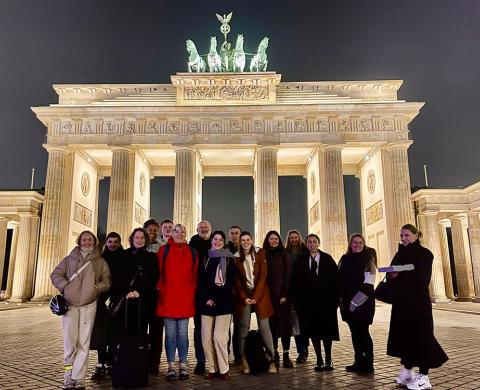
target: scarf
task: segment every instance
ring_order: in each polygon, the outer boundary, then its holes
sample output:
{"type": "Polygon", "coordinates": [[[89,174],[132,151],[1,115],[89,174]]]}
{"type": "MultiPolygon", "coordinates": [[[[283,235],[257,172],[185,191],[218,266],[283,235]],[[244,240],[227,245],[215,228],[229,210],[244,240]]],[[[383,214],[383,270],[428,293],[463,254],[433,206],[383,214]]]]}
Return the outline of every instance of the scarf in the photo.
{"type": "Polygon", "coordinates": [[[215,280],[215,284],[222,287],[225,285],[226,273],[227,263],[226,259],[233,257],[232,253],[227,249],[209,249],[208,254],[209,259],[212,258],[220,258],[216,273],[215,280]]]}

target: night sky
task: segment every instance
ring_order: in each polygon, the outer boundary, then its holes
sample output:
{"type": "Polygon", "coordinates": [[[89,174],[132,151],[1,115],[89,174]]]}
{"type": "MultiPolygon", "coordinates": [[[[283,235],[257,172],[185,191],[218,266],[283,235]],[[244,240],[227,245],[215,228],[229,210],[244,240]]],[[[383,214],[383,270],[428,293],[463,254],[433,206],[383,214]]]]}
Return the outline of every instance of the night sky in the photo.
{"type": "MultiPolygon", "coordinates": [[[[474,145],[480,145],[480,134],[478,122],[480,78],[480,2],[475,0],[349,1],[166,1],[98,1],[0,0],[0,122],[2,138],[0,145],[0,189],[29,188],[31,167],[37,170],[35,188],[44,186],[47,154],[42,147],[46,130],[30,110],[29,106],[41,106],[57,102],[51,85],[61,83],[168,83],[172,74],[186,69],[185,39],[192,38],[201,52],[208,52],[209,37],[215,34],[220,38],[215,13],[234,12],[230,42],[239,32],[244,34],[246,48],[255,48],[262,37],[269,35],[269,69],[280,73],[285,81],[403,79],[404,84],[399,93],[401,99],[427,102],[410,127],[413,144],[409,151],[412,186],[424,186],[423,164],[428,164],[430,187],[451,187],[466,186],[480,180],[480,155],[474,145]]],[[[204,215],[220,227],[239,222],[249,229],[253,229],[253,181],[249,178],[207,178],[204,184],[204,215]],[[233,207],[241,202],[245,208],[233,207]]],[[[303,177],[280,178],[280,195],[283,231],[296,225],[305,231],[306,199],[303,177]]],[[[173,178],[156,178],[152,184],[152,214],[159,218],[170,217],[173,200],[173,178]]],[[[350,209],[355,209],[355,185],[348,181],[347,196],[350,209]]],[[[356,210],[350,214],[350,231],[357,229],[356,210]]],[[[102,199],[108,190],[108,180],[102,184],[102,199]]]]}

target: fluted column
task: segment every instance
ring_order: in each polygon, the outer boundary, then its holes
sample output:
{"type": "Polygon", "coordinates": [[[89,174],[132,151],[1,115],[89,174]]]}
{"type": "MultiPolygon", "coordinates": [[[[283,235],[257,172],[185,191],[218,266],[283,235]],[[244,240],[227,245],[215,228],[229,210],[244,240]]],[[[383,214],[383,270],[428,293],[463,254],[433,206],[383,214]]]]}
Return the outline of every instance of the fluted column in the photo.
{"type": "Polygon", "coordinates": [[[32,291],[35,262],[35,254],[36,250],[35,246],[38,229],[39,217],[29,214],[20,214],[20,223],[18,235],[18,240],[13,282],[11,298],[10,299],[11,302],[24,302],[31,297],[32,291]]]}
{"type": "Polygon", "coordinates": [[[107,223],[107,233],[114,231],[120,234],[123,244],[128,246],[128,238],[132,230],[133,197],[134,175],[133,159],[134,157],[133,152],[130,148],[122,147],[117,147],[112,149],[112,167],[109,194],[108,214],[107,223]]]}
{"type": "Polygon", "coordinates": [[[442,263],[445,287],[446,296],[451,300],[455,300],[455,297],[453,285],[453,280],[451,268],[449,246],[448,242],[446,229],[448,221],[439,221],[438,226],[440,245],[442,257],[442,263]]]}
{"type": "Polygon", "coordinates": [[[196,225],[195,226],[196,196],[195,184],[196,176],[196,148],[183,146],[175,148],[176,156],[175,176],[174,195],[174,210],[173,217],[174,223],[180,223],[186,226],[187,233],[187,237],[191,237],[195,233],[196,225]]]}
{"type": "Polygon", "coordinates": [[[256,208],[255,212],[256,224],[255,241],[256,245],[261,245],[268,231],[273,230],[280,232],[280,218],[279,203],[278,180],[278,174],[277,159],[278,149],[273,146],[262,146],[256,149],[254,187],[256,202],[256,208]]]}
{"type": "Polygon", "coordinates": [[[14,278],[14,272],[16,256],[17,246],[18,241],[19,223],[15,222],[13,225],[13,232],[12,236],[10,253],[9,260],[9,264],[7,276],[7,282],[5,292],[5,299],[9,299],[11,297],[14,278]]]}
{"type": "Polygon", "coordinates": [[[437,217],[436,213],[430,213],[426,214],[420,214],[418,217],[419,227],[423,234],[424,239],[423,239],[425,247],[429,249],[433,253],[434,257],[432,268],[432,273],[430,285],[430,289],[431,297],[434,302],[448,302],[449,300],[446,295],[445,288],[443,269],[441,246],[437,221],[437,217]]]}
{"type": "Polygon", "coordinates": [[[7,233],[8,219],[3,217],[0,217],[0,284],[4,276],[3,275],[6,249],[7,233]]]}
{"type": "Polygon", "coordinates": [[[64,209],[64,190],[66,177],[67,159],[68,151],[65,149],[49,149],[49,155],[45,187],[45,201],[43,211],[39,252],[36,277],[34,300],[45,300],[56,293],[55,289],[51,283],[50,278],[50,274],[63,257],[64,243],[66,232],[63,226],[64,212],[69,212],[64,209]]]}
{"type": "Polygon", "coordinates": [[[407,150],[409,145],[401,144],[394,144],[387,147],[390,159],[390,169],[392,192],[391,190],[393,214],[394,219],[393,224],[393,235],[398,237],[401,227],[408,223],[415,223],[411,198],[410,179],[409,173],[408,156],[407,150]]]}
{"type": "Polygon", "coordinates": [[[342,164],[341,151],[341,147],[331,146],[319,150],[320,178],[319,176],[320,183],[321,223],[322,246],[326,252],[330,253],[337,262],[343,253],[344,254],[348,245],[347,237],[346,214],[342,164]]]}
{"type": "Polygon", "coordinates": [[[475,292],[475,296],[474,300],[477,302],[480,302],[480,224],[479,211],[475,212],[468,213],[468,227],[472,265],[473,271],[473,276],[475,292]]]}
{"type": "Polygon", "coordinates": [[[473,283],[472,266],[471,258],[468,243],[468,238],[467,229],[468,223],[466,218],[462,217],[458,217],[456,218],[451,218],[453,246],[454,251],[455,271],[457,284],[458,294],[457,300],[470,301],[475,295],[473,283]]]}

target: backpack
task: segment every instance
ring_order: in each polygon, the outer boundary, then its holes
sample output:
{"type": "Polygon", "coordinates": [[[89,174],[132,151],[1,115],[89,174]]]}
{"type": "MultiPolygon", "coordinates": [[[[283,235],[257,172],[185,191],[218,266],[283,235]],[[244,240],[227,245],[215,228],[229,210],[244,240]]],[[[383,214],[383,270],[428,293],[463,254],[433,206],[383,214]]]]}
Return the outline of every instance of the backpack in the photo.
{"type": "Polygon", "coordinates": [[[255,375],[259,373],[265,373],[268,371],[271,361],[271,356],[269,359],[269,354],[266,349],[259,331],[255,330],[250,330],[247,336],[245,344],[245,357],[250,369],[250,372],[255,375]]]}
{"type": "MultiPolygon", "coordinates": [[[[163,254],[162,261],[162,271],[163,269],[164,271],[167,258],[170,248],[170,244],[166,244],[165,247],[163,254]]],[[[192,245],[188,244],[189,248],[190,247],[192,258],[192,273],[193,271],[195,266],[196,258],[196,250],[192,245]]]]}

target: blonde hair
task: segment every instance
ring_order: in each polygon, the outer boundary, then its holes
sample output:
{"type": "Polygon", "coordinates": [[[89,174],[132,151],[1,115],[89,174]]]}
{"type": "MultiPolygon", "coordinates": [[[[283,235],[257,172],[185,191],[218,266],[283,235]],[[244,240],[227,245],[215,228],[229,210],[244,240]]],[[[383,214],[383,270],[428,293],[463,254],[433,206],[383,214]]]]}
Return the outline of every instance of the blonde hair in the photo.
{"type": "Polygon", "coordinates": [[[299,238],[299,244],[298,246],[300,250],[306,250],[306,245],[298,229],[292,229],[288,231],[285,241],[286,243],[286,249],[288,252],[292,252],[293,248],[293,247],[290,242],[290,235],[293,233],[297,234],[299,238]]]}

